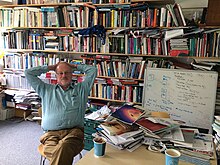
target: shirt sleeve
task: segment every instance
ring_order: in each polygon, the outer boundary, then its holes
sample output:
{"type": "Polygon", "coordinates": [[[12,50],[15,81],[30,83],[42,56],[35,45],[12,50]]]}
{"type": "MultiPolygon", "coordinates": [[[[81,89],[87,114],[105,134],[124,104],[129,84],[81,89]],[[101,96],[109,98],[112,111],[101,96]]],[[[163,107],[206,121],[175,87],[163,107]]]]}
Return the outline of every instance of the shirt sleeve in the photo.
{"type": "Polygon", "coordinates": [[[40,95],[41,95],[41,91],[43,91],[46,85],[47,84],[43,82],[39,77],[42,73],[45,73],[49,71],[47,66],[37,66],[39,67],[35,67],[28,69],[25,70],[25,74],[26,78],[28,81],[28,82],[32,87],[35,91],[36,92],[40,95]]]}
{"type": "Polygon", "coordinates": [[[85,65],[81,65],[83,64],[77,66],[77,68],[78,70],[84,73],[85,73],[85,78],[83,82],[83,83],[89,90],[90,91],[93,85],[95,79],[97,75],[97,69],[95,66],[85,65]]]}

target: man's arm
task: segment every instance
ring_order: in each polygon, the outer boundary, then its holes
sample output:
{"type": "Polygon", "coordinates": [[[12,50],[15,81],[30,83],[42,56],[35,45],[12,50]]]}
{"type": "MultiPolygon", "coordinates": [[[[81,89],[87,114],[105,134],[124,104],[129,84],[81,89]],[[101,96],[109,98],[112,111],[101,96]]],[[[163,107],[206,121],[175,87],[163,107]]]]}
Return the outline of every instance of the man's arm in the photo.
{"type": "MultiPolygon", "coordinates": [[[[49,71],[48,66],[37,66],[39,67],[35,67],[28,69],[25,70],[25,74],[26,78],[28,81],[28,82],[36,92],[40,95],[40,91],[43,90],[44,86],[46,83],[43,82],[38,76],[39,76],[43,73],[45,73],[49,71]]],[[[53,68],[53,66],[50,67],[53,68]]]]}
{"type": "Polygon", "coordinates": [[[85,78],[83,82],[84,84],[89,90],[90,91],[94,82],[94,81],[97,76],[97,68],[95,66],[87,65],[82,65],[81,64],[77,65],[74,66],[74,65],[71,67],[77,67],[77,71],[78,70],[84,73],[85,73],[85,78]]]}

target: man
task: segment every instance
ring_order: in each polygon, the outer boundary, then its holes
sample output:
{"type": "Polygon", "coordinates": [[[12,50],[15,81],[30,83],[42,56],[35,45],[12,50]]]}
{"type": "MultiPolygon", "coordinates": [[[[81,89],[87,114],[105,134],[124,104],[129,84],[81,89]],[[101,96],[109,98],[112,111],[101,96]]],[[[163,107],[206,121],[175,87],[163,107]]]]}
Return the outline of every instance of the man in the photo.
{"type": "Polygon", "coordinates": [[[28,81],[42,99],[42,127],[45,133],[40,139],[40,141],[43,145],[44,153],[49,161],[50,159],[50,165],[72,165],[73,159],[84,147],[84,133],[83,128],[84,122],[84,116],[89,94],[95,79],[97,75],[97,70],[94,66],[70,64],[65,62],[60,62],[55,65],[34,67],[25,71],[25,74],[28,81]],[[51,70],[56,72],[57,84],[55,85],[44,83],[38,76],[49,71],[51,70]],[[85,78],[83,82],[75,84],[72,81],[72,74],[74,68],[85,73],[85,78]]]}

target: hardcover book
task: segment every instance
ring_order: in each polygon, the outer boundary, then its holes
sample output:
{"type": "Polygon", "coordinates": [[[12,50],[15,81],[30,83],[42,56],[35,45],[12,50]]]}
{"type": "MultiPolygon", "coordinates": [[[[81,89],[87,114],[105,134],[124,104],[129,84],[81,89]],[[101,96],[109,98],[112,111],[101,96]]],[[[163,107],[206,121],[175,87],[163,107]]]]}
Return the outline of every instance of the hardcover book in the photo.
{"type": "Polygon", "coordinates": [[[149,130],[151,132],[155,133],[164,129],[168,128],[169,126],[158,123],[155,123],[151,121],[146,118],[142,118],[136,122],[138,125],[145,129],[149,130]]]}

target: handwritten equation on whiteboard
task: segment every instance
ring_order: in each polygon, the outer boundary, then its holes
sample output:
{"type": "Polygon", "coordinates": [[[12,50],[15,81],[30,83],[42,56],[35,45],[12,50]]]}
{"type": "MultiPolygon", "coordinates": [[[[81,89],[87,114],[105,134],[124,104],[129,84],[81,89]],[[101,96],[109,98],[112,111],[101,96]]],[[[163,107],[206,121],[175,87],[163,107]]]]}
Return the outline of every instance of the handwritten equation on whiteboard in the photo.
{"type": "Polygon", "coordinates": [[[152,111],[165,111],[169,113],[173,119],[182,121],[186,123],[186,125],[191,126],[208,129],[210,129],[213,121],[213,117],[215,109],[216,92],[218,75],[217,72],[209,72],[186,70],[169,69],[157,68],[148,68],[145,76],[144,93],[143,106],[148,109],[152,111]]]}

